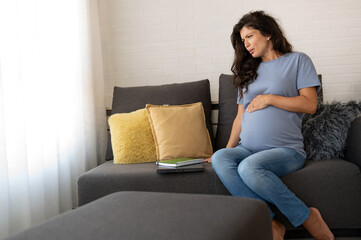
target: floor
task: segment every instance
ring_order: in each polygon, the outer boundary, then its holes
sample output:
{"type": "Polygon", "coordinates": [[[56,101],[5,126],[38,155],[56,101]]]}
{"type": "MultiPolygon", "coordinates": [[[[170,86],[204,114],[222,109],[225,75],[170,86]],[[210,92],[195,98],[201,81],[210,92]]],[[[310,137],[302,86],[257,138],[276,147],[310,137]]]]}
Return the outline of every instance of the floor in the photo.
{"type": "MultiPolygon", "coordinates": [[[[333,231],[334,235],[337,236],[339,236],[334,239],[336,240],[361,240],[361,233],[360,229],[345,230],[339,229],[337,229],[333,231]],[[343,237],[339,237],[340,236],[344,236],[343,237]]],[[[311,240],[314,238],[311,238],[310,234],[305,231],[306,230],[302,231],[303,230],[296,232],[289,231],[291,232],[286,232],[285,240],[311,240]]]]}
{"type": "MultiPolygon", "coordinates": [[[[341,237],[339,238],[335,238],[335,240],[361,240],[361,237],[341,237]]],[[[291,239],[286,239],[289,240],[314,240],[311,238],[293,238],[291,239]]]]}

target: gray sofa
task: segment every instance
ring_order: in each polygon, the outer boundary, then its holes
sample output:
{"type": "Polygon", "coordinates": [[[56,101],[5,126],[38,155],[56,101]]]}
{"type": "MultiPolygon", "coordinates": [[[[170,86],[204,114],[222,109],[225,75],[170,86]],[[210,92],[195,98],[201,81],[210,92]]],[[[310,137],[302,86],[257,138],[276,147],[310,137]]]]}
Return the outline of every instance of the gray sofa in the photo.
{"type": "MultiPolygon", "coordinates": [[[[352,122],[347,139],[347,144],[344,150],[344,159],[338,158],[315,161],[308,161],[302,169],[286,176],[282,177],[282,181],[309,206],[317,207],[336,236],[361,236],[361,176],[360,172],[361,164],[361,118],[357,118],[352,122]]],[[[113,164],[110,139],[106,157],[108,161],[85,173],[78,180],[78,200],[80,206],[112,193],[120,191],[140,191],[212,194],[230,195],[227,190],[220,181],[212,168],[211,164],[204,163],[205,171],[194,173],[170,174],[156,174],[156,163],[146,163],[122,165],[113,164]]],[[[144,108],[146,103],[157,104],[168,104],[172,105],[199,102],[203,102],[208,130],[213,140],[214,150],[222,148],[226,145],[237,109],[236,101],[237,91],[232,85],[231,76],[221,74],[219,82],[219,105],[212,105],[210,95],[210,85],[208,80],[187,83],[156,86],[121,88],[115,86],[112,110],[112,114],[129,112],[139,109],[144,108]],[[219,110],[216,136],[213,139],[211,117],[212,108],[219,110]]],[[[302,227],[295,229],[281,213],[277,211],[277,217],[287,228],[286,237],[308,236],[306,232],[302,227]]]]}

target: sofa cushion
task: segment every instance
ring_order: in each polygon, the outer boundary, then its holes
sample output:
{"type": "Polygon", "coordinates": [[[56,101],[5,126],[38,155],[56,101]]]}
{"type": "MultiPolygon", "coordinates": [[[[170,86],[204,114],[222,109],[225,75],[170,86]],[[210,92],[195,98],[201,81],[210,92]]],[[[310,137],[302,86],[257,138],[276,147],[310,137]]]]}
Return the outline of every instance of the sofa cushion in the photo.
{"type": "Polygon", "coordinates": [[[180,173],[172,174],[159,174],[155,172],[157,167],[155,163],[145,163],[133,164],[115,165],[112,161],[108,161],[100,165],[81,175],[78,181],[78,204],[82,205],[114,192],[123,191],[141,191],[164,192],[214,194],[229,195],[228,191],[221,182],[215,172],[214,172],[210,163],[203,163],[204,168],[203,172],[180,173]]]}
{"type": "Polygon", "coordinates": [[[148,113],[149,120],[155,143],[157,158],[159,160],[164,160],[183,157],[194,158],[206,158],[212,156],[212,145],[206,125],[203,107],[201,102],[192,104],[166,106],[146,104],[146,109],[148,113]]]}
{"type": "MultiPolygon", "coordinates": [[[[341,159],[333,159],[321,161],[307,161],[304,167],[297,171],[280,178],[296,196],[303,200],[307,206],[314,207],[319,209],[324,219],[330,228],[361,228],[361,204],[361,176],[360,169],[354,164],[341,159]]],[[[283,215],[278,214],[282,222],[286,225],[287,229],[294,229],[283,215]]]]}
{"type": "MultiPolygon", "coordinates": [[[[209,80],[198,81],[183,83],[169,84],[157,86],[125,87],[114,87],[112,110],[112,114],[119,113],[128,113],[145,107],[146,104],[150,104],[161,105],[165,104],[174,105],[189,104],[191,103],[202,102],[205,114],[207,127],[211,138],[213,141],[213,137],[211,121],[211,116],[212,106],[210,92],[210,85],[209,80]]],[[[108,147],[106,155],[106,160],[110,160],[113,159],[113,155],[110,143],[108,147]]]]}
{"type": "Polygon", "coordinates": [[[156,150],[151,128],[148,118],[148,114],[145,108],[128,113],[123,113],[113,114],[108,121],[110,128],[113,152],[114,154],[114,163],[119,164],[149,162],[156,162],[156,150]]]}
{"type": "MultiPolygon", "coordinates": [[[[361,178],[360,169],[354,164],[341,159],[332,159],[334,160],[316,161],[307,161],[304,168],[280,178],[290,189],[293,192],[309,206],[317,207],[321,212],[325,220],[331,228],[338,228],[361,229],[361,204],[361,178]]],[[[156,174],[156,164],[152,163],[148,163],[115,165],[113,162],[109,161],[83,174],[78,181],[78,195],[79,205],[83,205],[109,194],[120,191],[140,191],[163,192],[195,193],[230,195],[228,191],[221,182],[209,163],[203,163],[204,168],[204,172],[169,174],[156,174]]],[[[283,215],[277,211],[278,218],[286,225],[287,229],[294,229],[293,227],[283,215]]]]}

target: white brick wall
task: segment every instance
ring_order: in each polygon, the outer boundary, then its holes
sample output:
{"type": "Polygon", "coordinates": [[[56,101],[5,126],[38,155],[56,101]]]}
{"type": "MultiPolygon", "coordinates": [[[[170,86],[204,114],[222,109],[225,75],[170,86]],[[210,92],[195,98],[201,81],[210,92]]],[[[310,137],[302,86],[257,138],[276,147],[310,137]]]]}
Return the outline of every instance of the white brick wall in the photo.
{"type": "Polygon", "coordinates": [[[218,78],[221,73],[230,73],[230,68],[233,58],[233,51],[230,41],[230,35],[233,27],[242,15],[252,10],[265,10],[277,18],[284,29],[289,40],[294,46],[296,51],[303,51],[312,58],[318,73],[323,74],[324,90],[324,97],[326,101],[339,100],[337,101],[361,100],[361,0],[268,0],[114,0],[98,0],[102,41],[106,98],[106,106],[110,108],[114,85],[125,87],[130,86],[152,85],[208,79],[211,83],[212,100],[218,101],[218,78]]]}

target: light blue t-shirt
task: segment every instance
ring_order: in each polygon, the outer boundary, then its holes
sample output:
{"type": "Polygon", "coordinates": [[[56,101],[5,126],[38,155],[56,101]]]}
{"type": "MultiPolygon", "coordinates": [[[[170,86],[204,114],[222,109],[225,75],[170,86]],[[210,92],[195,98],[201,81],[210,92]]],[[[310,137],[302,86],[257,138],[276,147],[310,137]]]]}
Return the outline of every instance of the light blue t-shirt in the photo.
{"type": "MultiPolygon", "coordinates": [[[[244,109],[247,109],[248,105],[256,96],[268,94],[278,95],[286,97],[292,97],[299,96],[299,89],[317,86],[319,89],[320,83],[315,68],[310,58],[304,53],[295,52],[285,54],[276,59],[261,63],[257,71],[258,75],[257,79],[248,86],[248,90],[241,99],[238,92],[237,104],[243,104],[244,109]]],[[[269,106],[265,108],[251,113],[246,111],[243,115],[241,124],[240,143],[246,148],[252,152],[256,152],[279,147],[284,147],[293,149],[306,157],[303,144],[303,137],[301,132],[302,114],[283,110],[273,106],[269,106]]],[[[242,89],[243,93],[246,90],[242,89]]]]}

